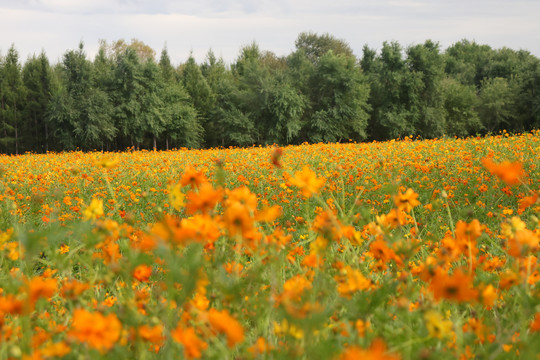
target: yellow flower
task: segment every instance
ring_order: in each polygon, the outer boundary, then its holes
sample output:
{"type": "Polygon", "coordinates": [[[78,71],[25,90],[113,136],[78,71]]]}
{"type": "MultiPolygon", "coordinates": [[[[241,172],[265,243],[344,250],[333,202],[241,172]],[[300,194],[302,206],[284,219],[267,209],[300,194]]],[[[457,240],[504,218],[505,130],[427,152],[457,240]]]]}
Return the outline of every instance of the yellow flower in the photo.
{"type": "Polygon", "coordinates": [[[104,214],[103,207],[103,201],[95,198],[93,198],[89,206],[83,211],[83,215],[85,220],[94,220],[103,215],[104,214]]]}
{"type": "Polygon", "coordinates": [[[279,337],[286,335],[290,335],[296,339],[302,339],[304,336],[304,332],[293,324],[289,324],[287,320],[285,319],[280,323],[274,322],[274,333],[279,337]]]}
{"type": "Polygon", "coordinates": [[[441,314],[433,310],[429,310],[424,316],[426,326],[428,330],[430,337],[436,338],[440,338],[440,339],[451,336],[452,332],[453,324],[450,320],[445,320],[441,314]]]}
{"type": "Polygon", "coordinates": [[[169,202],[172,207],[177,211],[181,211],[180,210],[185,204],[185,195],[182,193],[181,188],[182,188],[181,184],[177,183],[177,184],[169,186],[169,202]]]}
{"type": "Polygon", "coordinates": [[[59,250],[61,254],[65,254],[69,252],[70,251],[70,247],[68,245],[62,244],[64,245],[61,245],[59,250]]]}
{"type": "Polygon", "coordinates": [[[115,167],[119,164],[120,160],[117,158],[113,158],[106,156],[105,156],[95,162],[95,165],[105,168],[111,168],[115,167]]]}
{"type": "Polygon", "coordinates": [[[323,186],[326,180],[324,177],[318,178],[314,172],[305,165],[302,170],[295,173],[294,177],[289,180],[291,184],[300,188],[304,197],[308,198],[312,196],[313,194],[318,193],[323,186]]]}
{"type": "Polygon", "coordinates": [[[410,188],[404,193],[399,192],[394,198],[394,202],[397,208],[406,212],[410,212],[412,208],[416,207],[416,206],[420,205],[418,198],[419,195],[410,188]]]}

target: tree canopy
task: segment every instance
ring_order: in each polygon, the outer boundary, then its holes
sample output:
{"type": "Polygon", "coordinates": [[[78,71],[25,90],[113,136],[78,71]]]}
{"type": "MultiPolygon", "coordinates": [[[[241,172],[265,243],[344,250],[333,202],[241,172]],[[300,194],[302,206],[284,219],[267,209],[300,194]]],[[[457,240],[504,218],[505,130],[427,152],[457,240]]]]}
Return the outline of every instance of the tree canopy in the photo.
{"type": "Polygon", "coordinates": [[[0,58],[0,152],[11,154],[79,149],[85,150],[164,149],[184,147],[192,148],[349,141],[385,140],[407,136],[433,137],[479,135],[500,131],[527,131],[540,127],[540,60],[526,50],[497,49],[464,39],[445,49],[432,40],[404,47],[397,42],[384,42],[379,50],[365,46],[359,57],[345,41],[330,34],[299,33],[291,54],[280,56],[262,49],[254,42],[241,48],[235,61],[228,65],[211,50],[201,64],[191,55],[175,66],[165,46],[156,59],[156,51],[139,40],[100,41],[99,50],[94,59],[89,59],[84,44],[66,52],[58,64],[51,64],[44,53],[31,56],[22,64],[14,44],[0,58]]]}

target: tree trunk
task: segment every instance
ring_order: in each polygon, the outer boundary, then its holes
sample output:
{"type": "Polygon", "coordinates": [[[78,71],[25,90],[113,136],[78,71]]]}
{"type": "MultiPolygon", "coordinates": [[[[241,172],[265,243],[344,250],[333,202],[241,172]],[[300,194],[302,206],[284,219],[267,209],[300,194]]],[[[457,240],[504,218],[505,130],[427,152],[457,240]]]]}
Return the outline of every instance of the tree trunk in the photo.
{"type": "Polygon", "coordinates": [[[47,152],[49,151],[48,144],[48,127],[46,122],[45,125],[45,151],[47,152]]]}
{"type": "Polygon", "coordinates": [[[153,139],[153,150],[156,151],[157,147],[156,141],[156,137],[154,134],[153,139]]]}

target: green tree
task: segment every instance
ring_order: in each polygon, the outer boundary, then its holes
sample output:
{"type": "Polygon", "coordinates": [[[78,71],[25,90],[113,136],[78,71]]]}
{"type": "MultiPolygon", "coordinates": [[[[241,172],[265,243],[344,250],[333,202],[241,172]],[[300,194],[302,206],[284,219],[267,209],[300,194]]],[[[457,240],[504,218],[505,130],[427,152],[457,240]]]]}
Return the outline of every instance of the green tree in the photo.
{"type": "Polygon", "coordinates": [[[320,35],[310,32],[303,32],[296,38],[295,45],[296,49],[302,51],[311,63],[315,63],[319,61],[319,59],[329,51],[331,51],[336,55],[343,55],[346,57],[354,57],[353,52],[349,45],[343,40],[338,39],[327,33],[320,35]]]}
{"type": "Polygon", "coordinates": [[[474,85],[479,89],[484,78],[489,77],[489,66],[494,53],[493,49],[487,45],[480,45],[475,42],[471,42],[467,40],[462,40],[445,49],[445,73],[465,85],[474,85]]]}
{"type": "Polygon", "coordinates": [[[41,152],[48,151],[49,147],[49,131],[46,119],[47,108],[51,100],[52,86],[52,76],[50,64],[44,52],[42,52],[38,57],[34,56],[28,59],[24,65],[22,72],[23,81],[26,88],[26,95],[24,115],[27,120],[25,130],[25,138],[26,149],[41,152]]]}
{"type": "Polygon", "coordinates": [[[452,78],[446,78],[441,83],[441,89],[446,117],[446,129],[445,134],[463,137],[483,132],[484,127],[477,112],[478,99],[474,85],[465,85],[452,78]]]}
{"type": "Polygon", "coordinates": [[[83,43],[80,43],[78,50],[69,50],[64,56],[62,66],[64,81],[64,85],[54,96],[48,112],[49,120],[52,124],[57,138],[63,145],[65,149],[72,149],[76,147],[87,149],[103,148],[105,143],[113,139],[117,131],[110,116],[112,112],[112,105],[107,94],[102,90],[93,86],[93,79],[94,73],[92,63],[86,59],[83,43]]]}
{"type": "Polygon", "coordinates": [[[160,67],[162,76],[164,81],[168,83],[174,81],[176,76],[174,68],[171,63],[170,57],[168,53],[168,51],[166,47],[164,47],[160,55],[159,65],[160,67]]]}
{"type": "Polygon", "coordinates": [[[439,51],[439,44],[428,40],[425,43],[409,47],[406,52],[407,56],[406,63],[413,79],[419,79],[418,86],[410,87],[409,103],[407,104],[413,125],[415,129],[415,133],[427,138],[439,137],[445,134],[446,126],[446,118],[441,87],[441,82],[444,78],[444,59],[442,55],[439,51]],[[414,90],[418,91],[413,94],[414,90]]]}
{"type": "Polygon", "coordinates": [[[142,116],[142,109],[141,105],[144,94],[144,80],[142,72],[142,67],[136,52],[128,48],[125,52],[118,57],[114,75],[114,90],[112,94],[113,101],[113,105],[115,109],[114,116],[115,123],[121,136],[121,143],[139,147],[144,138],[145,132],[142,116]]]}
{"type": "Polygon", "coordinates": [[[312,142],[317,142],[321,141],[332,142],[351,139],[358,140],[364,139],[367,135],[366,130],[368,122],[368,108],[369,87],[363,74],[354,57],[343,55],[337,55],[329,51],[319,59],[310,80],[311,90],[310,103],[311,116],[309,130],[309,137],[312,142]]]}
{"type": "Polygon", "coordinates": [[[210,116],[210,112],[215,105],[215,96],[212,89],[203,75],[199,66],[195,61],[195,60],[191,54],[186,62],[181,68],[181,80],[185,90],[186,90],[190,97],[193,105],[197,113],[198,122],[206,129],[209,127],[208,123],[210,116]]]}
{"type": "MultiPolygon", "coordinates": [[[[164,89],[163,97],[164,105],[163,115],[165,119],[165,123],[167,127],[165,131],[169,135],[176,147],[198,148],[202,146],[203,140],[204,130],[198,119],[196,109],[191,105],[191,100],[181,83],[170,82],[164,89]]],[[[167,149],[169,144],[167,139],[167,149]]]]}
{"type": "Polygon", "coordinates": [[[509,128],[515,120],[517,115],[514,111],[517,93],[516,83],[513,81],[509,81],[503,78],[484,79],[481,85],[479,110],[480,118],[484,127],[488,132],[492,132],[509,128]]]}
{"type": "Polygon", "coordinates": [[[403,55],[403,50],[398,42],[384,42],[379,56],[374,57],[373,51],[364,46],[364,55],[360,63],[366,65],[366,73],[371,89],[369,101],[371,108],[371,116],[369,120],[369,131],[371,139],[382,140],[396,138],[412,134],[416,131],[412,120],[410,105],[417,102],[416,96],[423,85],[419,74],[410,73],[403,55]]]}
{"type": "Polygon", "coordinates": [[[163,114],[165,106],[163,99],[164,86],[165,86],[159,67],[154,61],[150,59],[144,64],[142,73],[143,85],[143,91],[141,99],[141,123],[143,126],[142,132],[148,133],[152,136],[153,144],[153,149],[157,150],[157,140],[160,136],[167,128],[167,117],[163,114]]]}
{"type": "Polygon", "coordinates": [[[0,142],[5,152],[19,154],[20,132],[22,122],[22,117],[24,109],[24,104],[26,96],[18,53],[13,44],[9,49],[6,55],[1,68],[0,101],[0,142]]]}

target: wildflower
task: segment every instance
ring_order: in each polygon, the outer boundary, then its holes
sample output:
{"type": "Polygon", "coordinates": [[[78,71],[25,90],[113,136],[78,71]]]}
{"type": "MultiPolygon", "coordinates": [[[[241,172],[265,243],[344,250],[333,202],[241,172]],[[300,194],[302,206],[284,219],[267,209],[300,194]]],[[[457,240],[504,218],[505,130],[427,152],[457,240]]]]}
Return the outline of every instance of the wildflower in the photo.
{"type": "Polygon", "coordinates": [[[242,186],[231,190],[227,192],[227,199],[226,204],[231,204],[237,202],[245,206],[248,210],[252,212],[256,211],[257,207],[257,196],[250,191],[246,186],[242,186]]]}
{"type": "Polygon", "coordinates": [[[241,234],[244,235],[248,233],[253,230],[254,224],[254,219],[251,215],[248,207],[244,205],[237,201],[235,201],[227,206],[223,215],[223,219],[226,227],[228,230],[230,235],[233,236],[237,234],[241,234]]]}
{"type": "Polygon", "coordinates": [[[205,176],[203,172],[197,170],[189,166],[184,170],[184,173],[180,180],[181,187],[182,186],[190,185],[192,189],[197,188],[202,184],[207,182],[206,176],[205,176]]]}
{"type": "Polygon", "coordinates": [[[120,159],[118,158],[113,158],[106,156],[103,157],[95,162],[95,165],[108,169],[116,167],[120,162],[120,159]]]}
{"type": "Polygon", "coordinates": [[[505,161],[499,164],[494,163],[491,157],[486,157],[481,159],[482,163],[487,170],[492,174],[498,177],[503,181],[509,185],[515,185],[520,183],[521,179],[525,176],[525,172],[521,163],[522,162],[513,162],[505,161]]]}
{"type": "Polygon", "coordinates": [[[489,310],[494,304],[494,303],[498,296],[496,290],[493,286],[493,285],[490,284],[484,288],[481,293],[481,301],[484,306],[489,310]]]}
{"type": "Polygon", "coordinates": [[[212,328],[219,333],[224,333],[227,337],[227,343],[229,347],[233,347],[244,340],[244,331],[241,325],[236,319],[229,315],[228,311],[226,310],[219,311],[214,309],[210,309],[208,315],[208,319],[212,328]]]}
{"type": "Polygon", "coordinates": [[[364,277],[360,271],[356,269],[353,269],[349,266],[347,266],[340,271],[340,275],[336,276],[335,278],[338,283],[338,291],[341,296],[350,299],[353,293],[371,288],[372,284],[371,280],[364,277]]]}
{"type": "Polygon", "coordinates": [[[148,325],[141,325],[138,329],[138,333],[140,337],[144,340],[156,345],[161,346],[165,339],[165,337],[163,334],[163,325],[150,326],[148,325]]]}
{"type": "Polygon", "coordinates": [[[65,254],[69,252],[70,251],[70,247],[67,245],[63,244],[61,245],[59,250],[61,254],[65,254]]]}
{"type": "Polygon", "coordinates": [[[143,264],[141,264],[136,267],[133,272],[133,277],[140,282],[146,282],[148,281],[150,277],[152,272],[152,268],[150,266],[143,264]]]}
{"type": "Polygon", "coordinates": [[[359,319],[355,322],[354,326],[358,334],[358,336],[363,337],[365,336],[366,331],[370,329],[371,327],[371,322],[368,320],[365,321],[361,319],[359,319]]]}
{"type": "Polygon", "coordinates": [[[359,359],[374,360],[399,360],[400,356],[396,354],[388,353],[386,350],[386,346],[383,341],[379,339],[375,339],[372,343],[369,349],[364,349],[357,346],[351,346],[345,349],[345,351],[340,355],[339,360],[355,360],[359,359]]]}
{"type": "Polygon", "coordinates": [[[506,290],[513,286],[517,285],[520,281],[520,275],[508,268],[505,271],[500,274],[499,279],[499,288],[506,290]]]}
{"type": "Polygon", "coordinates": [[[428,330],[430,337],[442,339],[443,338],[450,337],[452,334],[453,323],[449,320],[445,320],[441,314],[434,310],[430,310],[425,313],[424,318],[426,327],[428,330]]]}
{"type": "Polygon", "coordinates": [[[536,313],[534,318],[533,321],[532,320],[529,328],[531,332],[536,332],[540,331],[540,313],[536,313]]]}
{"type": "Polygon", "coordinates": [[[180,184],[177,184],[169,186],[169,202],[172,207],[177,211],[181,211],[180,210],[185,204],[184,200],[186,196],[182,193],[180,184]]]}
{"type": "Polygon", "coordinates": [[[289,324],[289,322],[285,319],[280,323],[274,322],[274,333],[279,337],[286,335],[290,335],[294,338],[297,339],[301,339],[305,336],[303,330],[297,327],[293,324],[289,324]]]}
{"type": "Polygon", "coordinates": [[[203,213],[207,213],[214,209],[215,205],[222,199],[223,193],[223,189],[214,189],[210,183],[206,182],[201,184],[198,192],[191,191],[187,193],[187,199],[186,212],[189,214],[193,214],[198,211],[203,213]]]}
{"type": "Polygon", "coordinates": [[[31,279],[28,284],[29,292],[29,300],[32,305],[41,297],[46,298],[50,298],[56,293],[57,287],[57,279],[44,278],[39,276],[31,279]]]}
{"type": "Polygon", "coordinates": [[[98,312],[92,312],[82,309],[74,309],[72,324],[68,336],[72,337],[80,342],[85,343],[91,348],[96,349],[103,353],[111,349],[116,343],[119,340],[122,326],[115,314],[110,314],[106,316],[98,312]]]}
{"type": "Polygon", "coordinates": [[[525,210],[527,208],[537,203],[538,199],[538,193],[534,193],[533,195],[526,197],[523,198],[519,200],[518,214],[522,214],[525,210]]]}
{"type": "Polygon", "coordinates": [[[95,220],[104,214],[103,207],[103,201],[99,199],[95,198],[93,198],[89,206],[84,210],[83,211],[83,216],[85,220],[95,220]]]}
{"type": "Polygon", "coordinates": [[[406,212],[410,212],[412,209],[420,204],[418,200],[418,194],[413,191],[410,187],[404,194],[400,192],[394,198],[394,202],[397,208],[406,212]]]}
{"type": "Polygon", "coordinates": [[[301,191],[304,197],[309,198],[314,194],[318,193],[323,186],[326,181],[324,177],[319,179],[314,172],[305,165],[302,170],[295,173],[294,177],[289,180],[291,184],[298,187],[301,191]]]}
{"type": "Polygon", "coordinates": [[[470,301],[476,299],[477,291],[472,288],[472,276],[464,274],[460,269],[456,270],[452,275],[449,275],[441,269],[438,269],[429,286],[433,293],[436,300],[443,298],[460,302],[463,301],[470,301]]]}
{"type": "Polygon", "coordinates": [[[5,314],[21,314],[23,309],[23,301],[19,300],[13,294],[9,294],[5,296],[0,296],[0,326],[3,321],[2,319],[5,314]]]}
{"type": "Polygon", "coordinates": [[[62,286],[60,292],[62,296],[66,298],[73,299],[77,298],[79,296],[90,287],[89,285],[81,282],[75,279],[69,279],[71,280],[66,280],[62,286]]]}
{"type": "Polygon", "coordinates": [[[54,358],[59,357],[57,358],[62,357],[70,353],[71,349],[67,343],[63,341],[59,341],[61,342],[53,343],[49,343],[45,345],[46,346],[41,349],[41,354],[46,357],[54,358]]]}
{"type": "Polygon", "coordinates": [[[252,355],[256,356],[264,354],[271,350],[272,347],[271,347],[263,337],[260,337],[256,340],[255,344],[249,347],[248,350],[252,355]]]}
{"type": "Polygon", "coordinates": [[[181,327],[180,322],[177,327],[171,332],[171,336],[174,340],[182,345],[184,349],[184,356],[189,359],[196,358],[201,358],[203,352],[208,346],[208,344],[199,338],[195,332],[195,329],[191,327],[185,329],[181,327]]]}

